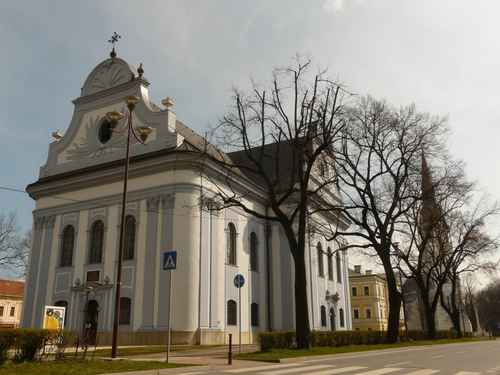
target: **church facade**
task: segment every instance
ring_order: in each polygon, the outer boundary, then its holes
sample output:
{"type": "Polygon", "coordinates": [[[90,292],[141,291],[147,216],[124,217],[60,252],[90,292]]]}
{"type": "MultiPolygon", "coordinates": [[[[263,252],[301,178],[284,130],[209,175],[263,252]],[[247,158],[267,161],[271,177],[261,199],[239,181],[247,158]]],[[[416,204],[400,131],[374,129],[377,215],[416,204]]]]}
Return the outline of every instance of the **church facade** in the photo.
{"type": "MultiPolygon", "coordinates": [[[[119,345],[165,344],[170,320],[172,344],[219,344],[227,342],[228,333],[233,333],[233,342],[238,342],[240,328],[242,343],[256,343],[256,332],[294,329],[293,262],[284,233],[278,225],[250,216],[235,208],[214,209],[213,190],[210,186],[219,174],[218,168],[199,157],[201,137],[179,121],[172,109],[173,101],[166,98],[162,109],[148,100],[148,83],[142,73],[120,58],[112,57],[97,65],[85,81],[79,97],[73,101],[75,109],[66,133],[54,132],[55,141],[49,145],[47,163],[41,167],[39,179],[26,189],[36,204],[21,323],[21,327],[42,327],[44,306],[62,306],[66,308],[65,328],[84,333],[102,345],[111,345],[116,289],[122,208],[126,211],[119,322],[119,345]],[[123,128],[129,112],[122,98],[133,95],[140,99],[133,113],[133,127],[144,125],[153,128],[145,146],[131,138],[127,207],[122,207],[126,134],[111,131],[106,113],[114,111],[126,114],[118,128],[123,128]],[[165,254],[176,251],[175,269],[164,270],[165,254]],[[235,285],[237,275],[245,280],[240,290],[235,285]]],[[[311,330],[351,329],[347,254],[322,237],[311,235],[306,256],[311,330]],[[323,254],[318,248],[337,254],[330,274],[320,272],[323,254]]],[[[258,210],[265,210],[265,191],[249,179],[240,178],[239,187],[253,192],[254,201],[247,203],[258,210]]]]}

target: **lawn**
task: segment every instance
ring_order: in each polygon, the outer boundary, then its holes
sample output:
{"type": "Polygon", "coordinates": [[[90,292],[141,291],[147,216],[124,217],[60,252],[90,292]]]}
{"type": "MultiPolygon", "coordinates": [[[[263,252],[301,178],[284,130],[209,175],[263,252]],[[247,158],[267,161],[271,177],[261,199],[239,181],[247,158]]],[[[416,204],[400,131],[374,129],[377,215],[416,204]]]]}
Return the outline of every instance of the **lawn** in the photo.
{"type": "Polygon", "coordinates": [[[165,362],[145,361],[107,361],[98,359],[90,360],[69,359],[69,360],[54,361],[50,360],[41,362],[17,363],[8,363],[0,366],[0,374],[11,375],[55,375],[90,375],[136,371],[150,370],[170,368],[185,367],[185,365],[173,364],[166,364],[165,362]]]}
{"type": "Polygon", "coordinates": [[[422,341],[406,342],[398,344],[357,345],[344,346],[340,347],[314,347],[310,349],[274,349],[263,352],[247,353],[239,355],[234,355],[233,358],[240,359],[270,361],[287,358],[304,357],[323,355],[338,354],[369,351],[389,349],[410,347],[448,344],[470,342],[477,342],[479,341],[473,338],[471,339],[456,339],[433,341],[422,341]]]}
{"type": "MultiPolygon", "coordinates": [[[[103,360],[98,357],[109,358],[111,354],[111,349],[98,349],[95,354],[95,359],[91,360],[93,353],[88,350],[86,360],[82,360],[82,353],[78,353],[78,359],[68,354],[69,359],[58,361],[48,360],[40,362],[24,363],[7,363],[0,366],[0,375],[23,375],[27,374],[34,375],[91,375],[111,373],[118,373],[181,367],[186,367],[184,365],[153,361],[115,361],[103,360]]],[[[480,342],[476,339],[458,339],[450,340],[407,342],[399,344],[355,345],[334,348],[330,347],[315,347],[309,350],[283,349],[275,349],[264,352],[259,352],[233,355],[233,359],[242,359],[268,361],[275,361],[280,358],[309,357],[314,356],[368,351],[417,346],[423,346],[470,342],[480,342]]],[[[166,353],[166,346],[145,346],[141,347],[123,347],[118,349],[119,357],[125,357],[159,353],[166,353]]],[[[211,348],[215,346],[171,346],[171,352],[197,349],[211,348]]]]}

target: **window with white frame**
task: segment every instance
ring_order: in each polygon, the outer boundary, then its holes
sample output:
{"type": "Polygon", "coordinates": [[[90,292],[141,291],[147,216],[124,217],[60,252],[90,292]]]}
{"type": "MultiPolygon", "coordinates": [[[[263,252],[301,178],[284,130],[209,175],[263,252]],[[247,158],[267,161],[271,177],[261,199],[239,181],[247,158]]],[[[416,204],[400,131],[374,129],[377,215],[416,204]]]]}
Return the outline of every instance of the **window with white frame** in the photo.
{"type": "Polygon", "coordinates": [[[236,229],[233,223],[229,223],[227,229],[227,264],[234,265],[236,265],[236,229]]]}

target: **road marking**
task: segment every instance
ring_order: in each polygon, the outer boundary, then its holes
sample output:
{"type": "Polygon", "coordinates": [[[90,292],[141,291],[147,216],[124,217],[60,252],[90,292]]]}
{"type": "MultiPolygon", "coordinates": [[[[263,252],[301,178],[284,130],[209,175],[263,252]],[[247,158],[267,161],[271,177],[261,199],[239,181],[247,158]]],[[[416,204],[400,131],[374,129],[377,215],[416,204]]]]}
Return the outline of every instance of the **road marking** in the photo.
{"type": "Polygon", "coordinates": [[[328,375],[337,374],[345,372],[358,370],[366,368],[367,367],[357,366],[349,366],[351,367],[346,367],[316,372],[308,372],[308,375],[328,375]]]}
{"type": "Polygon", "coordinates": [[[255,373],[266,375],[277,375],[295,372],[299,372],[305,370],[309,371],[306,373],[310,374],[311,372],[310,373],[311,370],[320,369],[330,368],[333,366],[329,365],[317,365],[313,366],[302,366],[298,368],[288,369],[283,369],[274,371],[270,371],[262,373],[261,372],[257,372],[255,373]]]}
{"type": "Polygon", "coordinates": [[[475,349],[475,351],[483,350],[481,349],[483,348],[479,348],[475,349]]]}
{"type": "Polygon", "coordinates": [[[430,375],[437,372],[439,372],[442,370],[432,370],[423,369],[415,371],[414,371],[410,373],[404,374],[407,375],[430,375]]]}
{"type": "Polygon", "coordinates": [[[385,367],[389,367],[396,366],[409,363],[411,362],[407,361],[406,362],[402,362],[394,364],[392,364],[384,366],[385,367]]]}
{"type": "Polygon", "coordinates": [[[461,352],[457,352],[457,354],[460,354],[468,352],[466,351],[459,351],[461,352]]]}
{"type": "Polygon", "coordinates": [[[291,363],[289,364],[277,364],[269,365],[254,367],[248,367],[236,369],[228,370],[223,371],[225,372],[234,373],[247,372],[251,370],[254,371],[261,371],[271,369],[283,368],[288,367],[292,367],[299,366],[299,364],[297,363],[291,363]]]}
{"type": "Polygon", "coordinates": [[[384,374],[396,371],[403,370],[400,368],[381,368],[383,369],[374,370],[360,373],[354,374],[352,375],[377,375],[384,374]]]}
{"type": "Polygon", "coordinates": [[[469,372],[461,371],[463,372],[458,372],[454,375],[479,375],[482,373],[480,372],[469,372]]]}
{"type": "Polygon", "coordinates": [[[441,355],[432,357],[430,358],[432,359],[444,357],[447,355],[441,355]]]}

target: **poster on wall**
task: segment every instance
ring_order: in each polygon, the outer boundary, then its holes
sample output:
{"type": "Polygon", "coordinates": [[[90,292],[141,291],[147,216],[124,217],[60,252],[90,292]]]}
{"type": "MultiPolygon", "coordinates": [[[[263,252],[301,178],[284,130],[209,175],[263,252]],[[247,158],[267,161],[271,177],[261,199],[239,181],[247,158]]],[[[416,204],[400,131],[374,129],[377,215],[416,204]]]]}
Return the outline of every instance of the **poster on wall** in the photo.
{"type": "Polygon", "coordinates": [[[48,329],[63,329],[64,325],[65,307],[55,306],[45,306],[44,312],[43,323],[43,328],[48,329]]]}

